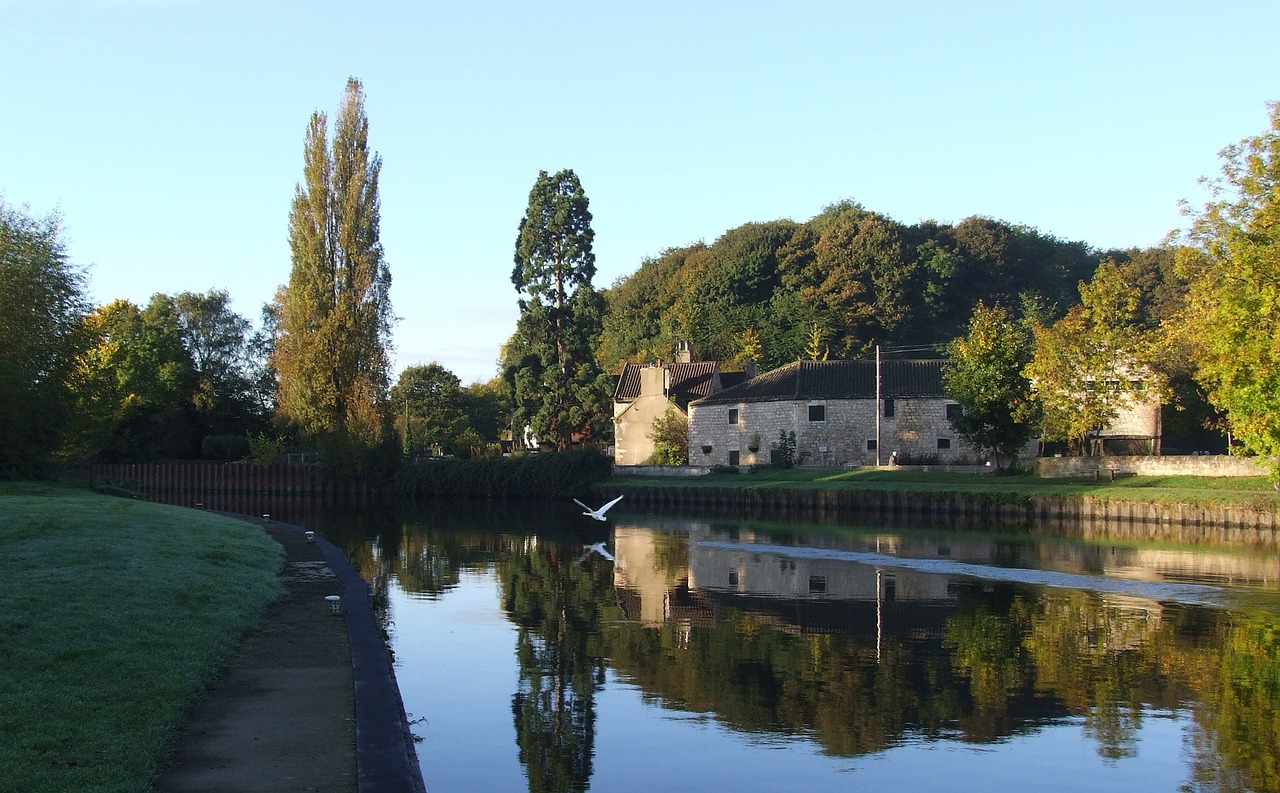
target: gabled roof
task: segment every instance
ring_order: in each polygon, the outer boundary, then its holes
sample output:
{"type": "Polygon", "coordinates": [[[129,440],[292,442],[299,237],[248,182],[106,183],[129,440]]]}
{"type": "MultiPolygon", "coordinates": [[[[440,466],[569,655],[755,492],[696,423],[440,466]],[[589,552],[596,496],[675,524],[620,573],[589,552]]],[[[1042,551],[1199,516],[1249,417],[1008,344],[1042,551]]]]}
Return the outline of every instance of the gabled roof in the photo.
{"type": "MultiPolygon", "coordinates": [[[[750,380],[697,401],[697,406],[743,402],[842,399],[874,399],[876,395],[876,364],[874,360],[852,361],[798,361],[760,375],[750,380]]],[[[941,376],[950,362],[942,360],[883,360],[880,366],[882,398],[945,398],[941,376]]]]}
{"type": "MultiPolygon", "coordinates": [[[[687,409],[689,402],[710,395],[713,391],[718,373],[718,364],[714,362],[678,363],[665,364],[668,371],[668,392],[671,399],[683,410],[687,409]]],[[[627,363],[619,378],[614,397],[615,402],[628,402],[633,401],[640,396],[642,365],[627,363]]]]}

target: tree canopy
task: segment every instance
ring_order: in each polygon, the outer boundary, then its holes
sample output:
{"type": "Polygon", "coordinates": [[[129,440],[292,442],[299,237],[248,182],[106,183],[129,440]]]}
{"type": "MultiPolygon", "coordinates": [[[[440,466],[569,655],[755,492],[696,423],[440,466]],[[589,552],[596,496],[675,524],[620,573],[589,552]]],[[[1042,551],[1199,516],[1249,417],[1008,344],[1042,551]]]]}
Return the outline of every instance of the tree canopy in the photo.
{"type": "Polygon", "coordinates": [[[84,296],[85,278],[81,270],[68,261],[58,216],[38,219],[0,200],[0,351],[0,460],[0,476],[29,475],[41,471],[58,445],[73,401],[68,382],[82,344],[81,321],[89,306],[84,296]]]}
{"type": "Polygon", "coordinates": [[[382,160],[369,149],[363,89],[358,79],[350,78],[335,124],[332,145],[328,143],[326,114],[317,111],[312,117],[305,138],[303,181],[298,184],[290,212],[289,231],[292,267],[288,284],[279,294],[279,324],[272,360],[278,376],[278,407],[283,418],[320,449],[330,465],[358,468],[365,455],[389,436],[388,404],[390,331],[393,319],[389,293],[391,278],[380,239],[380,206],[378,184],[382,160]]]}
{"type": "Polygon", "coordinates": [[[527,425],[539,440],[562,450],[596,437],[608,415],[609,379],[595,361],[605,306],[602,298],[592,287],[595,265],[589,203],[576,174],[570,169],[551,175],[542,170],[530,192],[527,210],[519,225],[512,276],[521,311],[515,336],[509,346],[505,374],[513,391],[516,425],[527,425]]]}
{"type": "Polygon", "coordinates": [[[1280,487],[1280,102],[1270,106],[1269,128],[1263,133],[1222,149],[1221,175],[1209,183],[1215,198],[1195,213],[1181,264],[1190,284],[1187,306],[1180,321],[1181,337],[1193,351],[1198,378],[1207,386],[1210,401],[1226,413],[1230,429],[1248,452],[1270,458],[1272,475],[1280,487]]]}

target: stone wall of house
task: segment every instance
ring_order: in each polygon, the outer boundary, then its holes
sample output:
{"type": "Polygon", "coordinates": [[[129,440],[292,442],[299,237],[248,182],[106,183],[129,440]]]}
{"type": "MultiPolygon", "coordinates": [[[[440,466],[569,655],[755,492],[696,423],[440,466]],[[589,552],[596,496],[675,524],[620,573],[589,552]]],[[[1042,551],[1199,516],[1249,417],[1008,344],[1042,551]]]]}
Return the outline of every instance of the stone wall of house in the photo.
{"type": "Polygon", "coordinates": [[[615,403],[615,413],[614,424],[615,428],[614,461],[616,465],[640,465],[649,460],[654,452],[654,442],[649,436],[654,420],[663,416],[671,403],[660,393],[655,395],[643,395],[629,403],[615,403]]]}
{"type": "MultiPolygon", "coordinates": [[[[876,400],[783,401],[733,404],[690,405],[690,464],[700,465],[745,465],[770,462],[770,448],[777,445],[780,432],[796,432],[796,462],[800,466],[835,467],[876,464],[876,400]],[[824,407],[823,421],[809,421],[810,405],[824,407]],[[737,409],[737,424],[729,424],[729,410],[737,409]],[[757,433],[760,441],[758,451],[749,450],[757,433]]],[[[904,462],[935,455],[940,464],[977,460],[981,453],[961,440],[946,418],[946,399],[897,399],[893,418],[881,418],[879,462],[887,464],[894,450],[904,462]],[[949,448],[938,448],[941,438],[949,448]]]]}
{"type": "Polygon", "coordinates": [[[1153,396],[1151,391],[1135,392],[1133,402],[1119,411],[1116,417],[1103,431],[1103,436],[1152,437],[1159,437],[1161,433],[1161,409],[1159,399],[1153,396]]]}

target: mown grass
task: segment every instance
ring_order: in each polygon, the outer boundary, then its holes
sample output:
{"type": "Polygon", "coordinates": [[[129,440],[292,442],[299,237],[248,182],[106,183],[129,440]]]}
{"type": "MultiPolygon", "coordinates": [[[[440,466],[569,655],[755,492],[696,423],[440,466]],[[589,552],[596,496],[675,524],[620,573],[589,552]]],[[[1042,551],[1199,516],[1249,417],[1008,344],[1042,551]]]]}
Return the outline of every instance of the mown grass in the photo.
{"type": "Polygon", "coordinates": [[[977,494],[994,497],[1021,496],[1093,497],[1097,499],[1187,504],[1199,506],[1226,505],[1267,510],[1280,510],[1280,496],[1266,477],[1126,476],[1113,480],[1085,478],[1046,479],[1028,475],[967,474],[895,468],[838,470],[762,468],[751,472],[737,473],[716,473],[692,478],[615,477],[610,482],[610,487],[711,487],[741,489],[847,490],[977,494]]]}
{"type": "Polygon", "coordinates": [[[172,748],[186,712],[223,667],[242,635],[259,623],[264,606],[282,593],[276,575],[282,561],[282,549],[256,526],[214,515],[45,485],[0,483],[0,791],[148,791],[172,748]]]}

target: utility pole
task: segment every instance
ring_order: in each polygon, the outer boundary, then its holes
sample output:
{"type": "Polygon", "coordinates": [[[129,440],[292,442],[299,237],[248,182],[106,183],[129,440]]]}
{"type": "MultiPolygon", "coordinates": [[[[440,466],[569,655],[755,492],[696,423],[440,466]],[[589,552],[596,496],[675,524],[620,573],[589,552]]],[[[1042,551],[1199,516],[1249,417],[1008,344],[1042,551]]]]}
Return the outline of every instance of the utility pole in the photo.
{"type": "Polygon", "coordinates": [[[876,394],[875,403],[875,432],[876,466],[881,467],[881,417],[882,413],[881,398],[881,349],[878,343],[876,347],[875,370],[875,390],[876,394]]]}

